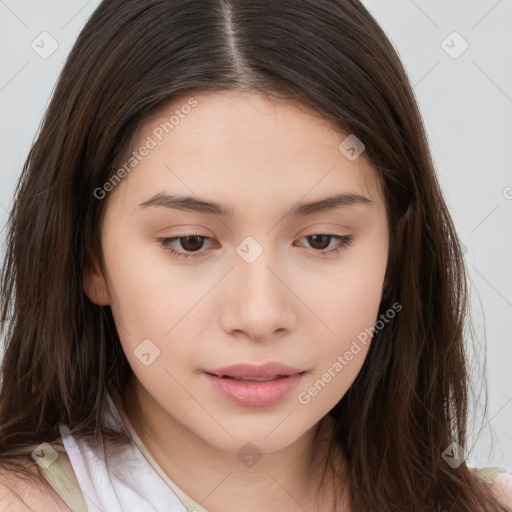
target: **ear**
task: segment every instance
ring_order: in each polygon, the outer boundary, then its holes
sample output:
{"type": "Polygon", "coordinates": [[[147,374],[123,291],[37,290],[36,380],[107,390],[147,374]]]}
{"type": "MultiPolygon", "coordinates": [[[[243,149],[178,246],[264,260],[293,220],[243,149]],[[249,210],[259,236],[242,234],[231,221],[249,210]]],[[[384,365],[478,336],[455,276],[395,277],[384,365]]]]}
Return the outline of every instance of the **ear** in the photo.
{"type": "Polygon", "coordinates": [[[103,306],[110,304],[110,296],[105,278],[100,265],[96,257],[93,257],[92,266],[84,269],[83,282],[83,287],[86,294],[92,302],[98,305],[103,306]]]}
{"type": "Polygon", "coordinates": [[[410,221],[411,215],[411,206],[410,204],[406,212],[401,218],[399,221],[398,226],[399,233],[400,239],[403,235],[403,231],[406,223],[410,221]]]}

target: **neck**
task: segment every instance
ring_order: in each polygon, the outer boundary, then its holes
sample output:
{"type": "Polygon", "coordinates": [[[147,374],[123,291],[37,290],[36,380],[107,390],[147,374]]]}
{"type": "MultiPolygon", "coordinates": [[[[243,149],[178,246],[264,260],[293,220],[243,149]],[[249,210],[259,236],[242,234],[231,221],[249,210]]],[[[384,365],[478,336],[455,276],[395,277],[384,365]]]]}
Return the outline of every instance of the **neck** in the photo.
{"type": "Polygon", "coordinates": [[[326,462],[328,440],[333,428],[333,420],[329,416],[325,417],[290,445],[276,452],[266,453],[255,462],[249,457],[243,465],[237,454],[212,445],[196,435],[161,407],[134,378],[123,395],[123,406],[126,416],[146,447],[167,476],[184,492],[207,510],[219,510],[228,511],[227,504],[234,510],[254,511],[263,510],[330,510],[332,506],[333,489],[329,488],[333,482],[329,468],[324,482],[327,486],[325,492],[317,494],[326,462]]]}

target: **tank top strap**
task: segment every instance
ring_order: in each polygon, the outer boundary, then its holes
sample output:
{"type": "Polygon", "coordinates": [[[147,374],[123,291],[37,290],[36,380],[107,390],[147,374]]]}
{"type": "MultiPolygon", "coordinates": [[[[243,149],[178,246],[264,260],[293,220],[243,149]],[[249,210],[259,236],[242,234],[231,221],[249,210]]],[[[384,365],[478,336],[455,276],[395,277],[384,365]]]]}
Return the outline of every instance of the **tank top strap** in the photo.
{"type": "Polygon", "coordinates": [[[500,467],[492,466],[484,467],[479,469],[475,468],[474,470],[477,476],[488,483],[493,483],[499,475],[504,474],[510,475],[506,469],[500,467]]]}
{"type": "Polygon", "coordinates": [[[50,445],[57,453],[57,458],[50,464],[46,467],[39,466],[39,469],[45,478],[61,498],[73,512],[87,512],[87,505],[67,454],[64,448],[56,443],[50,445]]]}

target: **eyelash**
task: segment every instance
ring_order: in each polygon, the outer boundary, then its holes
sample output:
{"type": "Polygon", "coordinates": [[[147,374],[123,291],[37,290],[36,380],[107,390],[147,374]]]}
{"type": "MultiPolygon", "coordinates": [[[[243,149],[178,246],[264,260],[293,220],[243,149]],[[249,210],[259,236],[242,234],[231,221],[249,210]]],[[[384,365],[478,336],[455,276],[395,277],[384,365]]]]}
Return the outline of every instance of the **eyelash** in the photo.
{"type": "MultiPolygon", "coordinates": [[[[171,248],[170,245],[173,241],[189,237],[193,237],[206,240],[210,239],[209,237],[198,235],[186,235],[182,236],[158,239],[158,241],[163,248],[179,259],[199,258],[203,251],[194,253],[183,253],[171,248]]],[[[337,253],[343,249],[352,245],[354,237],[350,235],[345,236],[322,233],[310,235],[301,238],[310,238],[314,236],[325,236],[338,241],[340,245],[333,249],[321,251],[314,250],[319,256],[323,257],[337,253]]]]}

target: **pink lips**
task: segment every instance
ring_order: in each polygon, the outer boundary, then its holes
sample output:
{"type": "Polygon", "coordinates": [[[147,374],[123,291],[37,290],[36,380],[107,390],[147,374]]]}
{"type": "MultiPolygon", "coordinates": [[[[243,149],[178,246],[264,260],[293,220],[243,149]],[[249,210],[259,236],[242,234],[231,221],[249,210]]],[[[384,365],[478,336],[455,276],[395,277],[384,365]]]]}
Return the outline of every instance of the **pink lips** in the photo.
{"type": "Polygon", "coordinates": [[[219,392],[238,405],[249,406],[266,406],[271,405],[279,401],[297,386],[305,371],[275,362],[271,362],[263,365],[239,364],[207,371],[204,372],[209,381],[219,392]],[[237,380],[235,378],[270,378],[277,377],[273,380],[261,381],[237,380]]]}

